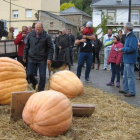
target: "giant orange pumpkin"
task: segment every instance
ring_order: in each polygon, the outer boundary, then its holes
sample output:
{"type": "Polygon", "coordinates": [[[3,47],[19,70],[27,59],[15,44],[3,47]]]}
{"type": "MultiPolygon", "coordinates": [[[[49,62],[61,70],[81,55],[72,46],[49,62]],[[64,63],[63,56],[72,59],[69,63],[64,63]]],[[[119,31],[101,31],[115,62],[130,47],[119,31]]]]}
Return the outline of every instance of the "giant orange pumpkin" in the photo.
{"type": "Polygon", "coordinates": [[[22,115],[24,121],[36,132],[42,135],[49,136],[56,136],[64,133],[70,128],[72,121],[72,107],[70,102],[68,98],[63,94],[59,92],[51,90],[47,90],[49,91],[44,91],[33,94],[28,100],[24,108],[22,115]]]}
{"type": "Polygon", "coordinates": [[[25,91],[27,88],[26,73],[24,68],[22,64],[15,60],[7,57],[0,57],[0,104],[10,104],[11,100],[11,93],[14,92],[21,91],[25,91]]]}
{"type": "Polygon", "coordinates": [[[65,71],[61,71],[54,74],[50,77],[49,85],[49,89],[52,90],[58,91],[61,92],[67,96],[67,97],[72,98],[77,97],[77,96],[82,94],[84,89],[83,84],[79,78],[72,72],[67,70],[63,70],[65,71]]]}

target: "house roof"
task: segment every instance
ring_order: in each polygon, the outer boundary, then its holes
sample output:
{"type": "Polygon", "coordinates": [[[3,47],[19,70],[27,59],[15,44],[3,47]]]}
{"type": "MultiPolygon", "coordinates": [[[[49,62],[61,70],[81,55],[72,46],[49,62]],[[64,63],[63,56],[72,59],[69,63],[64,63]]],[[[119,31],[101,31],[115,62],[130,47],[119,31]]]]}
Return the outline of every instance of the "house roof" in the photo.
{"type": "MultiPolygon", "coordinates": [[[[92,7],[128,7],[129,5],[129,0],[121,0],[123,1],[119,0],[121,1],[117,0],[92,0],[91,8],[92,7]]],[[[134,6],[140,6],[140,0],[139,1],[137,0],[132,0],[131,5],[134,6]]]]}
{"type": "Polygon", "coordinates": [[[83,11],[82,11],[75,7],[71,7],[67,9],[60,12],[60,15],[84,15],[90,17],[92,17],[86,13],[83,11]]]}
{"type": "Polygon", "coordinates": [[[56,15],[46,11],[42,11],[41,9],[41,12],[43,12],[50,16],[63,22],[70,25],[74,26],[78,27],[77,26],[71,23],[71,22],[64,18],[58,15],[56,15]]]}

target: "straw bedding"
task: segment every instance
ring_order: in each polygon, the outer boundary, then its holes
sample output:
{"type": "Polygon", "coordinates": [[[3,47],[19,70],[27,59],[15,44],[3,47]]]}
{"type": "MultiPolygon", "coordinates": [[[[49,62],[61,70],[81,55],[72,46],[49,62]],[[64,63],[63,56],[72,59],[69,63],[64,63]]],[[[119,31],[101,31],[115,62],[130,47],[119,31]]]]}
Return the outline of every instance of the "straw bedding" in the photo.
{"type": "Polygon", "coordinates": [[[117,97],[101,91],[101,90],[96,89],[89,87],[85,87],[84,93],[83,95],[71,100],[72,103],[94,104],[96,107],[95,111],[91,117],[73,117],[73,123],[71,128],[68,132],[63,135],[56,137],[51,138],[39,135],[31,130],[21,119],[16,122],[11,122],[9,121],[10,111],[10,107],[8,106],[0,106],[0,140],[140,140],[140,109],[138,108],[133,107],[122,101],[117,97]]]}

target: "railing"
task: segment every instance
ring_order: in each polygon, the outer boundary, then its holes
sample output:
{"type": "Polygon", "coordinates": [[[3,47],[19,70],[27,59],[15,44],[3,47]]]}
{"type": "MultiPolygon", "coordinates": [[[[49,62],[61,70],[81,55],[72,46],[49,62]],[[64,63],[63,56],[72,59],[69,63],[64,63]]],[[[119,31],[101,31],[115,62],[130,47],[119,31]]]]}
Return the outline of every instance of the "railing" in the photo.
{"type": "Polygon", "coordinates": [[[15,45],[13,40],[2,40],[4,41],[0,41],[0,57],[17,57],[18,49],[19,48],[15,45]]]}

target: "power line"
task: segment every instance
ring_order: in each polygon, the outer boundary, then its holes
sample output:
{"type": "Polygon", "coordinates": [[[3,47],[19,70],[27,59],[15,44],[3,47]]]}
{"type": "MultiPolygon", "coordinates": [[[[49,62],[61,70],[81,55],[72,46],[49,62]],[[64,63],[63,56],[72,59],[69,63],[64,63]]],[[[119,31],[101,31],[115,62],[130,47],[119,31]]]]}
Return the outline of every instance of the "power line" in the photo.
{"type": "MultiPolygon", "coordinates": [[[[128,9],[119,15],[117,17],[123,14],[128,11],[128,9]]],[[[136,5],[140,0],[139,0],[133,5],[136,5]]]]}

